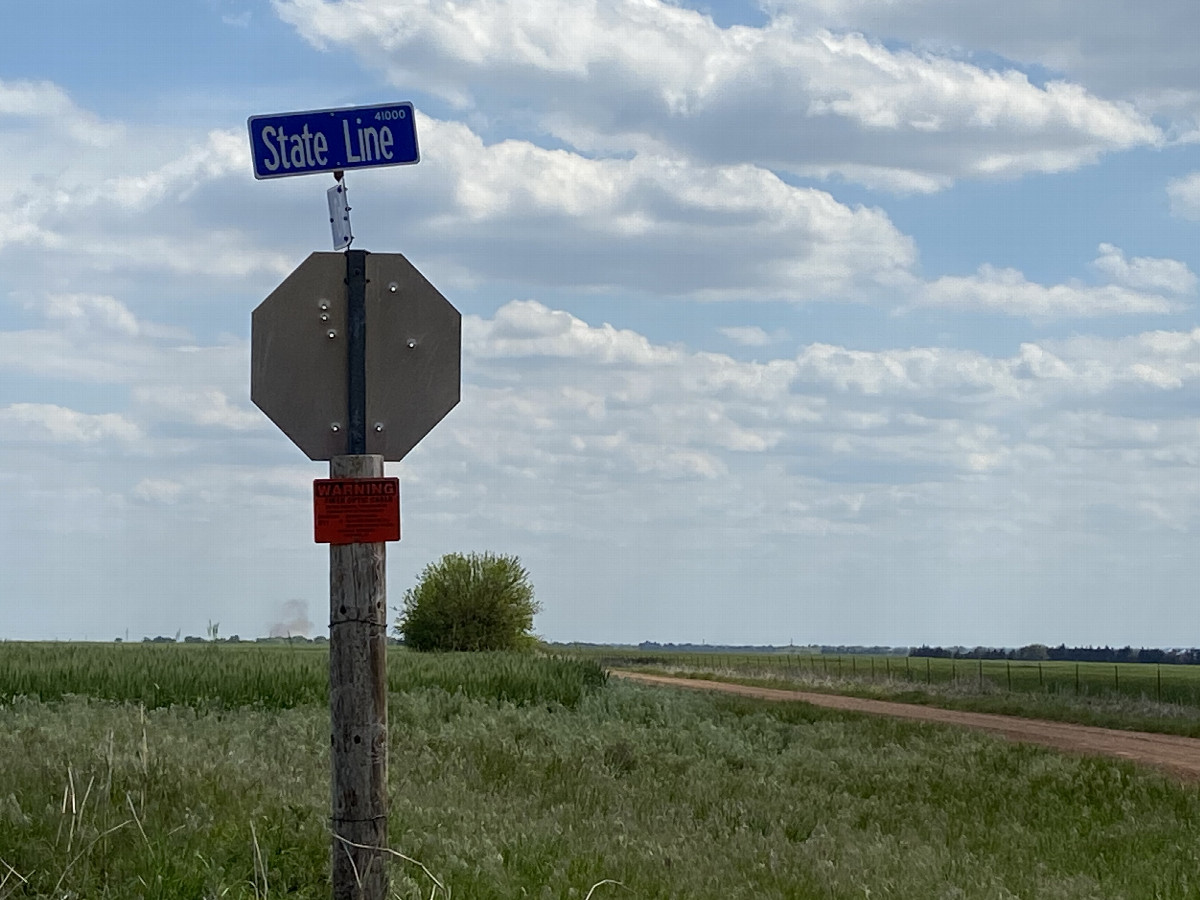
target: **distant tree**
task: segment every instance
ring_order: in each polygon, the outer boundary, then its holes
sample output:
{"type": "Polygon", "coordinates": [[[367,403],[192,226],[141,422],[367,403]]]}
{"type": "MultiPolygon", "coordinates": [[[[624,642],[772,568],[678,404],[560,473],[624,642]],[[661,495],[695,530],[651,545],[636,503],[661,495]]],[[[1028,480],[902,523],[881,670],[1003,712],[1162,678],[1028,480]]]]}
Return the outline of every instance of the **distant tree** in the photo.
{"type": "Polygon", "coordinates": [[[1046,645],[1036,643],[1021,647],[1017,652],[1017,659],[1021,660],[1040,661],[1049,659],[1049,650],[1046,645]]]}
{"type": "Polygon", "coordinates": [[[407,646],[420,651],[475,651],[523,649],[532,647],[537,639],[532,635],[533,616],[540,610],[527,572],[517,557],[492,554],[455,554],[444,556],[424,569],[416,585],[405,593],[402,613],[396,624],[407,646]]]}
{"type": "Polygon", "coordinates": [[[949,658],[954,655],[952,650],[940,647],[933,647],[926,645],[911,649],[909,655],[915,657],[949,658]]]}

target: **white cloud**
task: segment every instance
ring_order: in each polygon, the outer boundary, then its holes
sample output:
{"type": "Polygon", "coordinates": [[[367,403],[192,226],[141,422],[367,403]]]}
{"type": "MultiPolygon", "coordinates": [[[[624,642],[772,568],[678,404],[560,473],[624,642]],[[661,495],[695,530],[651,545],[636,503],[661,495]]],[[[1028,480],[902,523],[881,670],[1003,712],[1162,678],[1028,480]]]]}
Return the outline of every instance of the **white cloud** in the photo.
{"type": "Polygon", "coordinates": [[[34,253],[53,257],[55,271],[74,294],[85,277],[94,284],[98,272],[160,271],[219,278],[264,272],[276,277],[290,269],[288,257],[268,247],[252,223],[230,213],[242,202],[238,194],[249,181],[249,148],[241,132],[213,128],[202,134],[151,125],[130,126],[101,119],[76,105],[61,87],[48,83],[0,82],[0,156],[7,160],[0,181],[6,200],[0,212],[0,255],[26,254],[23,268],[6,265],[9,280],[18,281],[34,253]]]}
{"type": "Polygon", "coordinates": [[[1076,389],[1095,394],[1124,386],[1147,387],[1173,392],[1200,377],[1200,328],[1187,331],[1151,331],[1114,340],[1080,336],[1061,341],[1048,341],[1041,345],[1022,345],[1022,355],[1027,358],[1038,357],[1040,373],[1076,389]]]}
{"type": "MultiPolygon", "coordinates": [[[[419,184],[363,176],[350,186],[359,233],[409,235],[409,253],[447,255],[466,281],[511,280],[593,290],[611,288],[669,295],[726,298],[808,299],[884,290],[909,282],[916,255],[911,239],[899,232],[881,210],[840,204],[825,192],[788,185],[771,172],[748,165],[709,166],[647,155],[629,159],[594,159],[513,139],[488,145],[465,125],[419,117],[426,158],[419,184]],[[370,203],[354,201],[357,190],[369,191],[370,203]]],[[[14,201],[0,216],[0,257],[30,250],[52,256],[57,271],[85,273],[92,283],[97,273],[168,272],[179,286],[203,279],[257,276],[264,287],[295,267],[296,253],[274,250],[307,233],[328,239],[323,209],[297,186],[251,183],[245,135],[216,129],[182,142],[149,133],[136,136],[152,149],[132,163],[124,144],[92,155],[83,167],[32,151],[39,142],[52,139],[54,122],[45,122],[13,154],[19,172],[12,185],[14,201]],[[254,191],[253,215],[229,213],[254,191]]],[[[10,276],[19,280],[22,269],[13,265],[10,276]]]]}
{"type": "Polygon", "coordinates": [[[133,494],[136,498],[150,503],[175,504],[179,499],[184,486],[178,482],[166,479],[154,478],[148,478],[140,481],[133,487],[133,494]]]}
{"type": "Polygon", "coordinates": [[[1191,220],[1200,220],[1200,172],[1194,172],[1169,182],[1167,189],[1172,214],[1180,218],[1191,220]]]}
{"type": "Polygon", "coordinates": [[[108,147],[123,136],[124,130],[120,125],[104,121],[90,112],[77,106],[60,86],[46,81],[0,81],[0,120],[10,119],[46,122],[67,136],[73,143],[95,148],[108,147]]]}
{"type": "Polygon", "coordinates": [[[1121,249],[1106,243],[1099,245],[1100,255],[1092,264],[1115,283],[1137,290],[1158,291],[1182,295],[1190,294],[1195,291],[1197,280],[1186,264],[1177,260],[1142,257],[1127,259],[1121,249]]]}
{"type": "Polygon", "coordinates": [[[738,345],[749,347],[761,347],[788,340],[788,333],[782,329],[776,329],[770,333],[758,326],[729,326],[718,329],[721,334],[738,345]]]}
{"type": "Polygon", "coordinates": [[[840,204],[824,191],[789,186],[771,172],[751,166],[703,166],[657,156],[598,160],[513,140],[487,145],[464,125],[420,118],[431,198],[425,235],[443,246],[452,237],[459,258],[472,259],[477,275],[594,288],[607,287],[713,298],[801,299],[845,295],[849,290],[872,291],[908,283],[916,255],[912,240],[898,231],[881,210],[840,204]]]}
{"type": "Polygon", "coordinates": [[[193,387],[165,384],[136,386],[132,394],[134,401],[144,407],[159,419],[238,431],[265,428],[266,422],[262,414],[248,405],[233,405],[224,391],[213,387],[193,387]]]}
{"type": "Polygon", "coordinates": [[[620,361],[636,365],[645,365],[676,359],[678,352],[667,348],[655,347],[645,337],[632,331],[615,329],[608,323],[599,328],[593,328],[565,311],[549,309],[536,301],[514,301],[501,308],[489,324],[472,317],[465,322],[463,339],[464,353],[477,358],[547,356],[587,358],[602,362],[620,361]]]}
{"type": "MultiPolygon", "coordinates": [[[[1080,339],[1024,345],[1012,357],[992,357],[973,351],[933,347],[870,351],[817,343],[803,347],[795,357],[743,363],[724,355],[656,345],[637,333],[598,326],[530,301],[503,306],[491,320],[467,317],[464,326],[470,392],[448,426],[459,446],[480,464],[541,479],[550,471],[603,473],[615,479],[666,471],[711,477],[744,471],[742,453],[771,459],[837,458],[866,472],[890,459],[893,465],[923,466],[936,481],[958,471],[983,472],[1053,466],[1057,461],[1043,429],[1079,411],[1080,404],[1117,410],[1129,401],[1128,390],[1166,398],[1200,378],[1200,332],[1150,332],[1123,340],[1080,339]]],[[[1159,415],[1176,416],[1184,411],[1162,405],[1159,415]]],[[[1099,451],[1091,464],[1105,465],[1099,451]]]]}
{"type": "Polygon", "coordinates": [[[121,174],[107,179],[92,193],[85,193],[79,199],[82,204],[107,201],[128,209],[144,209],[172,194],[179,200],[186,200],[201,183],[236,174],[246,173],[251,167],[249,149],[245,135],[230,131],[211,130],[203,144],[190,147],[181,156],[171,159],[149,172],[134,174],[121,174]]]}
{"type": "MultiPolygon", "coordinates": [[[[1177,311],[1178,303],[1161,295],[1137,290],[1118,284],[1091,286],[1076,283],[1045,285],[1028,281],[1021,272],[1010,268],[999,269],[984,263],[973,276],[944,276],[928,284],[918,294],[918,304],[940,306],[1039,318],[1161,314],[1177,311]]],[[[1156,263],[1173,261],[1134,260],[1145,264],[1135,271],[1126,264],[1123,273],[1124,279],[1137,281],[1143,286],[1161,287],[1163,277],[1174,277],[1174,285],[1186,282],[1178,268],[1170,268],[1170,275],[1156,263]]],[[[1103,271],[1106,265],[1111,275],[1124,259],[1113,255],[1098,260],[1097,265],[1103,271]]]]}
{"type": "Polygon", "coordinates": [[[93,414],[82,413],[59,405],[34,403],[14,403],[0,409],[0,430],[4,440],[14,442],[38,442],[90,444],[108,440],[130,442],[141,438],[141,432],[137,425],[116,413],[93,414]]]}
{"type": "Polygon", "coordinates": [[[1142,257],[1127,258],[1123,250],[1111,244],[1101,243],[1092,267],[1111,283],[1100,285],[1089,285],[1078,282],[1048,285],[1028,281],[1021,272],[1010,268],[1000,269],[984,263],[973,276],[945,276],[925,285],[917,292],[916,302],[921,305],[949,307],[1044,319],[1060,317],[1085,317],[1177,313],[1181,308],[1181,299],[1196,292],[1197,279],[1186,264],[1174,259],[1142,257]]]}
{"type": "Polygon", "coordinates": [[[841,176],[908,190],[930,190],[962,178],[1069,170],[1096,160],[1102,152],[1161,142],[1160,130],[1131,106],[1104,100],[1065,80],[1038,86],[1017,70],[994,71],[941,55],[890,49],[858,34],[839,34],[798,24],[811,18],[774,17],[766,26],[719,28],[704,14],[655,0],[607,0],[588,5],[561,0],[528,3],[470,0],[466,2],[275,0],[276,12],[318,47],[349,48],[395,83],[430,91],[499,121],[505,109],[517,108],[539,128],[588,151],[674,152],[715,163],[751,163],[801,174],[841,176]]]}
{"type": "Polygon", "coordinates": [[[1022,390],[1013,376],[1010,364],[1003,360],[996,360],[974,351],[931,347],[874,351],[858,350],[816,342],[802,349],[795,361],[797,376],[838,392],[851,391],[865,395],[878,395],[940,398],[947,401],[973,401],[1019,394],[1022,390]]]}
{"type": "Polygon", "coordinates": [[[1068,75],[1107,95],[1135,99],[1142,105],[1166,113],[1177,112],[1200,99],[1193,87],[1200,73],[1191,36],[1200,25],[1200,15],[1190,0],[1155,0],[1133,11],[1124,0],[1092,0],[1083,16],[1073,4],[1047,3],[1036,0],[1015,0],[1001,10],[959,0],[908,0],[904,2],[877,2],[873,0],[771,0],[765,5],[777,15],[789,15],[839,30],[868,29],[875,37],[888,38],[959,55],[987,52],[1068,75]]]}
{"type": "Polygon", "coordinates": [[[136,318],[122,301],[110,295],[54,295],[30,308],[44,317],[43,327],[0,332],[0,369],[19,392],[28,391],[31,384],[56,396],[72,397],[82,389],[97,402],[121,409],[121,413],[83,414],[52,404],[14,404],[5,411],[6,421],[25,423],[20,433],[57,441],[91,442],[109,438],[138,439],[139,451],[149,455],[190,453],[205,454],[204,446],[218,447],[225,433],[265,430],[268,423],[248,402],[246,381],[248,348],[246,341],[224,338],[200,346],[183,330],[136,318]],[[189,431],[181,438],[179,423],[212,430],[189,431]]]}
{"type": "Polygon", "coordinates": [[[140,330],[138,321],[125,305],[111,296],[105,295],[71,294],[55,294],[49,296],[45,310],[48,318],[65,322],[69,327],[84,329],[96,328],[128,336],[137,336],[140,330]]]}

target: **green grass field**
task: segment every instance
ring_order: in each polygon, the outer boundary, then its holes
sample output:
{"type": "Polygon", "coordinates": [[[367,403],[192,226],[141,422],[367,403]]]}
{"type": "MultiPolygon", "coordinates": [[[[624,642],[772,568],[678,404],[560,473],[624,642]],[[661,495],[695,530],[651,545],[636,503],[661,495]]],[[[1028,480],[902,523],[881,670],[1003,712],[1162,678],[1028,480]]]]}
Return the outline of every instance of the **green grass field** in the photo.
{"type": "MultiPolygon", "coordinates": [[[[947,728],[606,681],[595,664],[524,656],[424,657],[398,652],[390,660],[391,841],[396,850],[425,867],[396,858],[392,869],[394,896],[402,898],[675,898],[1188,898],[1200,895],[1200,790],[1120,761],[1069,757],[947,728]]],[[[328,712],[322,695],[325,655],[318,647],[0,645],[0,898],[243,898],[328,896],[328,712]]]]}

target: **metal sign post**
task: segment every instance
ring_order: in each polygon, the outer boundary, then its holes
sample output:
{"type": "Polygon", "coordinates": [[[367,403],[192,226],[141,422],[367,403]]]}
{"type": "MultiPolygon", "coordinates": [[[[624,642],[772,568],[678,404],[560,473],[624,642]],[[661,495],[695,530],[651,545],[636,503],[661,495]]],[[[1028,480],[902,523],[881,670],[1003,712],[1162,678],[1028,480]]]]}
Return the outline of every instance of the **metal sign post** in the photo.
{"type": "MultiPolygon", "coordinates": [[[[318,541],[330,541],[330,663],[332,890],[334,900],[384,900],[387,896],[388,804],[386,542],[399,537],[398,483],[384,477],[384,460],[400,460],[460,401],[461,315],[403,256],[346,249],[345,253],[313,253],[255,309],[252,317],[251,399],[310,459],[330,461],[330,480],[314,483],[314,525],[318,541]]],[[[412,104],[400,104],[253,117],[248,122],[256,179],[334,171],[339,183],[328,199],[335,248],[349,247],[351,237],[341,169],[410,164],[419,161],[412,104]]]]}
{"type": "MultiPolygon", "coordinates": [[[[330,665],[331,777],[332,879],[334,900],[384,900],[387,895],[388,798],[387,794],[386,543],[330,544],[330,665]]],[[[346,454],[330,459],[330,478],[383,478],[384,457],[365,453],[366,373],[366,250],[346,250],[346,276],[347,437],[346,454]]]]}
{"type": "Polygon", "coordinates": [[[366,308],[365,303],[367,250],[347,250],[345,254],[347,295],[346,318],[347,352],[347,413],[349,431],[347,445],[347,453],[353,455],[366,454],[366,308]]]}

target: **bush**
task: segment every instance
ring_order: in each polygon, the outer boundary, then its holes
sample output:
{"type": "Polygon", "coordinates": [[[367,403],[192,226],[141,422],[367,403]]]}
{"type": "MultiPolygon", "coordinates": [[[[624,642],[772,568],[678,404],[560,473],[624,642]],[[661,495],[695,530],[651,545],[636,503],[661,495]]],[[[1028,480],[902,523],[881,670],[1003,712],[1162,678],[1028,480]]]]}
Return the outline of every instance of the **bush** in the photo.
{"type": "Polygon", "coordinates": [[[397,626],[408,646],[419,651],[481,651],[531,649],[537,641],[531,633],[534,614],[540,610],[528,574],[516,556],[473,554],[449,554],[424,569],[416,586],[405,593],[403,611],[397,626]]]}

